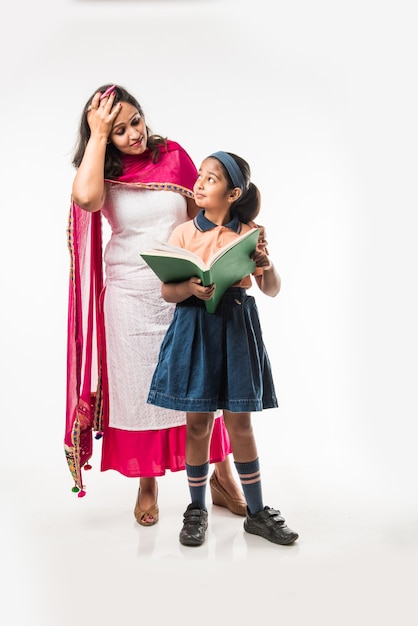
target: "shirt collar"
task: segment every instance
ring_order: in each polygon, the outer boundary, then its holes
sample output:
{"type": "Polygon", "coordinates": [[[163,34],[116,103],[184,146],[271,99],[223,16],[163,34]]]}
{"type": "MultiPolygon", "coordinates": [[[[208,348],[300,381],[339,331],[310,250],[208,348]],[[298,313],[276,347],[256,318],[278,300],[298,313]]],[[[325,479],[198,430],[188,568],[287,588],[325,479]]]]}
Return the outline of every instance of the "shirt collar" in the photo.
{"type": "MultiPolygon", "coordinates": [[[[218,225],[212,222],[205,217],[205,213],[204,209],[201,209],[194,219],[194,224],[197,229],[205,232],[217,227],[218,225]]],[[[225,228],[229,228],[237,233],[241,233],[241,222],[236,214],[230,221],[230,222],[224,225],[225,228]]]]}

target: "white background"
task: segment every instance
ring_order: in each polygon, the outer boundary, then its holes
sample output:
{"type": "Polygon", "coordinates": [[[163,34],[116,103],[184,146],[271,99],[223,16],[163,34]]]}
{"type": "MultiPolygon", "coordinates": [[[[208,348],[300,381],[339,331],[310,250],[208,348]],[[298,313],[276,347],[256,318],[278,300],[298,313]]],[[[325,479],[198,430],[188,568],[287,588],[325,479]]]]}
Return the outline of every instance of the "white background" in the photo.
{"type": "MultiPolygon", "coordinates": [[[[2,210],[0,255],[2,305],[0,458],[3,489],[19,494],[36,493],[50,505],[60,491],[66,498],[72,482],[64,458],[66,316],[69,258],[66,246],[66,225],[73,171],[71,160],[82,107],[95,88],[106,82],[120,83],[139,98],[151,130],[182,143],[197,164],[213,150],[229,150],[246,158],[264,199],[259,221],[266,226],[270,252],[283,279],[281,294],[273,300],[257,294],[264,332],[277,383],[280,409],[253,416],[267,488],[276,475],[295,511],[306,516],[305,502],[314,516],[317,493],[340,508],[379,510],[378,520],[396,514],[392,537],[402,535],[406,551],[418,555],[417,456],[417,252],[417,40],[413,1],[336,1],[202,0],[173,1],[27,0],[11,4],[3,17],[1,47],[2,210]]],[[[111,474],[93,478],[112,491],[111,474]]],[[[16,523],[11,511],[10,528],[16,523]]]]}

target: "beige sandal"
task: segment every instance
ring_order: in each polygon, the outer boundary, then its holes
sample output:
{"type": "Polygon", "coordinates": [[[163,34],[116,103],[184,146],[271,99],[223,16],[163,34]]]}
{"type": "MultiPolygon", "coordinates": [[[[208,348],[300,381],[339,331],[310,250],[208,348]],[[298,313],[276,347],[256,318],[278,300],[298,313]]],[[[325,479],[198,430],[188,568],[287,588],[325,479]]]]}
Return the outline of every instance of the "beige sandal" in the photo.
{"type": "Polygon", "coordinates": [[[159,518],[159,508],[158,503],[146,510],[141,509],[139,505],[139,499],[140,489],[138,489],[137,501],[135,506],[134,513],[136,519],[139,524],[143,526],[153,526],[158,522],[159,518]],[[146,521],[148,516],[154,519],[151,521],[146,521]]]}
{"type": "Polygon", "coordinates": [[[213,505],[216,505],[227,508],[231,512],[240,516],[246,516],[247,512],[247,508],[246,503],[232,498],[219,482],[214,471],[209,481],[213,505]]]}

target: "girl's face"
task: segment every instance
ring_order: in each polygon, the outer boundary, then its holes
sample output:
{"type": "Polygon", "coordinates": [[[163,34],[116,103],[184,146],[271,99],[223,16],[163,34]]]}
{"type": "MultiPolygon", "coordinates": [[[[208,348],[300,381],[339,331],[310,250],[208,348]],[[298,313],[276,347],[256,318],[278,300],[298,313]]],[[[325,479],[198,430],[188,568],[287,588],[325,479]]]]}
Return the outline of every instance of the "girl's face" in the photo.
{"type": "Polygon", "coordinates": [[[216,158],[208,157],[203,161],[199,170],[198,177],[193,189],[195,202],[200,208],[209,209],[218,209],[224,206],[229,209],[231,202],[237,199],[236,190],[227,189],[227,181],[224,174],[222,166],[216,158]]]}
{"type": "Polygon", "coordinates": [[[124,102],[119,113],[116,118],[109,138],[115,147],[122,153],[128,155],[138,155],[144,152],[147,146],[147,133],[145,121],[144,121],[136,108],[130,104],[124,102]]]}

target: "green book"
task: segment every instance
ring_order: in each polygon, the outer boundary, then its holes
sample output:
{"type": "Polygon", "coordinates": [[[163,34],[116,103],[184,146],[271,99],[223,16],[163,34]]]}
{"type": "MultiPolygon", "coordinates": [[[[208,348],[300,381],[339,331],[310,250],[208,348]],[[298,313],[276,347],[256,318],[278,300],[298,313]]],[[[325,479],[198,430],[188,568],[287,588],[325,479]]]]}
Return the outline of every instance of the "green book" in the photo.
{"type": "Polygon", "coordinates": [[[202,285],[207,286],[215,283],[216,287],[212,299],[204,302],[209,313],[214,313],[218,304],[226,290],[232,285],[254,271],[257,264],[249,257],[256,250],[259,234],[259,228],[253,228],[217,251],[211,258],[207,264],[203,263],[199,256],[185,249],[165,243],[158,243],[151,249],[143,251],[140,255],[152,269],[162,282],[181,282],[195,276],[201,279],[202,285]]]}

